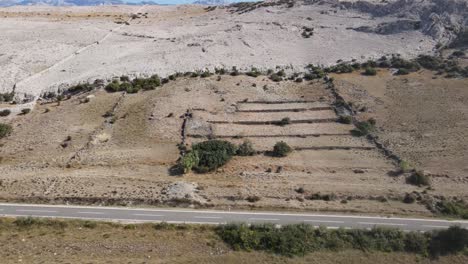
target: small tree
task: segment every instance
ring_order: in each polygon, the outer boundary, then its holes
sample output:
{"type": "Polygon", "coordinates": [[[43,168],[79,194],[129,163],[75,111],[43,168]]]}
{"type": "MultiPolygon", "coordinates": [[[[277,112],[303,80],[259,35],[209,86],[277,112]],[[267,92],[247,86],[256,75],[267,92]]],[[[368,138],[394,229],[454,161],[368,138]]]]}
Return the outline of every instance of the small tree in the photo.
{"type": "Polygon", "coordinates": [[[21,114],[24,115],[25,115],[31,112],[31,109],[29,108],[25,108],[21,110],[21,114]]]}
{"type": "Polygon", "coordinates": [[[209,140],[196,144],[192,146],[192,150],[197,152],[199,157],[199,161],[197,165],[194,169],[201,173],[205,172],[212,171],[222,166],[228,162],[237,151],[237,146],[229,142],[221,140],[209,140]]]}
{"type": "Polygon", "coordinates": [[[280,157],[285,157],[290,153],[292,152],[292,148],[286,143],[282,141],[275,143],[273,150],[273,156],[280,157]]]}
{"type": "Polygon", "coordinates": [[[179,163],[179,165],[183,173],[185,174],[191,171],[194,167],[198,166],[199,160],[198,152],[196,151],[189,151],[182,157],[179,163]]]}

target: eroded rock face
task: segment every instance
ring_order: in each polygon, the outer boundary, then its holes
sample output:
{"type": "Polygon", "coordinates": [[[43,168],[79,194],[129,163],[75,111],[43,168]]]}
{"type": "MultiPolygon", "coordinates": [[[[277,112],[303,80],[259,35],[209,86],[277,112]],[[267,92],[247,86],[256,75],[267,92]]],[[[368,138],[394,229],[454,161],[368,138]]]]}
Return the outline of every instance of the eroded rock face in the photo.
{"type": "Polygon", "coordinates": [[[398,20],[384,24],[380,24],[374,28],[367,27],[363,28],[358,28],[357,30],[382,34],[391,34],[413,29],[420,30],[424,33],[431,36],[440,43],[447,44],[454,42],[461,33],[465,31],[468,25],[468,2],[464,0],[423,0],[419,1],[409,0],[400,0],[384,5],[364,1],[350,2],[340,2],[341,8],[352,9],[378,17],[397,17],[398,20]]]}

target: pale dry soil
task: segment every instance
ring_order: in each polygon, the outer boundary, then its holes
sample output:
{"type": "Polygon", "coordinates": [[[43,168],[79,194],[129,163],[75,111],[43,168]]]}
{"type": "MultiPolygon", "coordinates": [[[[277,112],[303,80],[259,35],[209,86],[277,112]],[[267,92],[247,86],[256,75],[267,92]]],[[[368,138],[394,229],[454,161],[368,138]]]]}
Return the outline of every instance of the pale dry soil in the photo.
{"type": "Polygon", "coordinates": [[[363,26],[372,26],[399,19],[395,17],[372,17],[368,14],[334,8],[329,4],[317,4],[310,5],[297,5],[290,9],[283,6],[263,7],[244,14],[233,13],[229,10],[219,8],[208,13],[203,6],[125,6],[69,7],[23,6],[0,8],[0,61],[0,92],[10,91],[16,83],[16,91],[21,98],[26,94],[38,96],[45,91],[61,89],[80,82],[123,75],[150,75],[157,73],[164,76],[177,72],[200,70],[217,67],[248,69],[252,67],[267,69],[279,66],[300,71],[310,63],[325,65],[335,64],[337,60],[347,60],[356,59],[360,61],[395,53],[401,54],[406,58],[433,51],[436,41],[419,31],[409,31],[388,35],[360,32],[351,29],[363,26]],[[302,38],[303,27],[315,28],[312,38],[302,38]],[[129,20],[134,13],[140,13],[135,19],[129,20]]]}
{"type": "MultiPolygon", "coordinates": [[[[5,201],[49,202],[53,203],[114,204],[158,205],[171,204],[174,197],[167,193],[167,187],[176,182],[192,182],[198,185],[194,193],[186,193],[191,203],[218,208],[245,208],[332,211],[342,211],[373,214],[431,215],[422,204],[405,204],[400,201],[406,193],[425,189],[406,184],[403,176],[391,177],[388,173],[396,169],[396,165],[365,139],[352,137],[349,132],[354,126],[334,122],[293,124],[282,127],[273,125],[211,124],[209,120],[241,120],[248,117],[238,110],[249,101],[308,101],[303,105],[331,105],[334,100],[323,81],[296,83],[288,81],[275,84],[263,76],[256,78],[244,76],[222,76],[220,82],[213,76],[209,78],[182,78],[151,91],[136,94],[108,93],[104,91],[93,92],[89,103],[79,103],[87,94],[73,97],[60,103],[38,104],[31,114],[1,120],[12,124],[14,131],[11,136],[1,140],[0,198],[5,201]],[[258,150],[269,151],[277,141],[283,140],[295,148],[308,147],[328,147],[324,149],[297,150],[283,159],[260,154],[252,157],[235,157],[225,166],[212,173],[200,174],[174,175],[171,170],[179,157],[178,143],[182,142],[181,130],[183,121],[181,117],[189,109],[194,109],[186,127],[186,146],[207,138],[192,138],[190,133],[214,137],[231,134],[226,139],[238,144],[248,138],[258,150]],[[337,195],[336,201],[314,201],[303,198],[318,192],[337,195]],[[254,204],[247,201],[248,196],[257,196],[261,199],[254,204]],[[273,138],[247,136],[270,134],[273,138]],[[113,109],[113,117],[102,116],[113,109]],[[295,191],[302,186],[304,193],[295,191]]],[[[465,185],[442,179],[434,181],[435,195],[463,194],[465,185]]],[[[334,116],[330,110],[304,111],[302,112],[280,112],[294,121],[302,119],[301,115],[334,116]]],[[[261,113],[249,113],[253,120],[276,119],[282,115],[268,115],[261,113]]],[[[271,110],[272,104],[264,104],[271,110]]],[[[284,107],[289,104],[273,104],[284,107]]]]}
{"type": "Polygon", "coordinates": [[[149,225],[126,226],[107,223],[101,223],[91,228],[84,227],[82,223],[76,223],[67,220],[67,227],[47,226],[37,226],[21,228],[15,227],[10,219],[3,219],[0,230],[0,259],[5,263],[92,263],[96,264],[107,263],[210,263],[336,263],[372,264],[377,263],[414,263],[451,264],[464,263],[468,261],[467,256],[459,255],[444,256],[434,260],[414,254],[352,251],[323,251],[310,253],[302,257],[285,257],[263,252],[256,252],[234,251],[218,238],[211,227],[197,226],[180,226],[165,228],[158,230],[149,225]]]}
{"type": "Polygon", "coordinates": [[[337,88],[347,101],[354,103],[358,110],[365,106],[365,111],[359,112],[358,118],[362,120],[372,117],[377,120],[377,129],[376,134],[381,142],[405,160],[411,163],[414,168],[425,171],[430,177],[435,189],[434,194],[453,196],[467,199],[468,177],[468,79],[448,79],[425,70],[405,76],[393,76],[385,70],[381,70],[377,77],[366,77],[356,73],[335,75],[337,88]]]}

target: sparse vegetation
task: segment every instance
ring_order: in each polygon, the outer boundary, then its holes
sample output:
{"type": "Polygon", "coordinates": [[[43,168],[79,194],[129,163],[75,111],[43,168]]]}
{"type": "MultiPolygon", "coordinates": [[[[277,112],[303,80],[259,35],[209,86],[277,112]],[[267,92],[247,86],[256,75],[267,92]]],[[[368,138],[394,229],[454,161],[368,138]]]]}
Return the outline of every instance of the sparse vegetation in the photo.
{"type": "Polygon", "coordinates": [[[29,108],[25,108],[21,109],[21,114],[24,115],[25,115],[31,112],[31,109],[29,108]]]}
{"type": "Polygon", "coordinates": [[[250,71],[245,74],[248,76],[253,77],[257,77],[261,75],[262,74],[257,68],[253,67],[250,71]]]}
{"type": "Polygon", "coordinates": [[[399,164],[400,172],[403,173],[407,173],[411,171],[412,169],[412,167],[410,163],[404,160],[402,160],[399,164]]]}
{"type": "Polygon", "coordinates": [[[374,121],[370,119],[367,121],[362,121],[357,123],[356,125],[356,129],[354,129],[350,132],[355,136],[365,136],[372,132],[375,128],[375,121],[374,121]]]}
{"type": "Polygon", "coordinates": [[[196,166],[197,166],[200,160],[198,156],[198,152],[196,151],[190,151],[186,153],[186,154],[182,156],[180,162],[179,161],[181,171],[185,174],[189,172],[196,166]]]}
{"type": "Polygon", "coordinates": [[[284,117],[286,118],[283,118],[280,120],[274,123],[277,125],[281,126],[285,126],[291,124],[291,119],[288,117],[284,117]]]}
{"type": "Polygon", "coordinates": [[[444,201],[437,202],[435,207],[436,207],[437,212],[441,213],[441,214],[450,216],[455,217],[460,217],[464,219],[468,219],[468,205],[467,203],[461,200],[456,201],[442,200],[444,201]]]}
{"type": "Polygon", "coordinates": [[[67,89],[67,93],[70,94],[75,94],[92,91],[95,87],[94,85],[87,83],[82,83],[84,84],[80,84],[72,86],[67,89]]]}
{"type": "Polygon", "coordinates": [[[352,116],[347,115],[345,116],[339,116],[338,121],[339,123],[346,124],[352,124],[352,116]]]}
{"type": "Polygon", "coordinates": [[[1,139],[7,136],[11,133],[13,129],[12,129],[11,125],[7,124],[0,123],[0,139],[1,139]]]}
{"type": "Polygon", "coordinates": [[[260,250],[287,256],[303,256],[310,252],[321,250],[335,250],[356,249],[364,251],[405,252],[436,256],[463,252],[468,245],[468,230],[458,227],[451,227],[446,230],[435,231],[423,234],[418,232],[405,232],[399,229],[387,228],[375,228],[371,230],[347,230],[343,229],[333,230],[322,228],[315,228],[309,225],[302,224],[298,225],[289,225],[278,228],[270,224],[258,225],[230,224],[217,227],[217,234],[235,250],[260,250]]]}
{"type": "Polygon", "coordinates": [[[270,74],[270,78],[269,76],[270,80],[271,80],[275,82],[280,82],[284,79],[282,77],[277,74],[272,74],[271,76],[270,74]]]}
{"type": "Polygon", "coordinates": [[[279,142],[278,142],[274,145],[272,154],[276,157],[285,157],[290,153],[292,152],[292,148],[286,143],[282,141],[281,141],[279,142]]]}
{"type": "Polygon", "coordinates": [[[258,196],[248,196],[246,199],[248,202],[253,203],[260,201],[262,199],[258,196]]]}
{"type": "Polygon", "coordinates": [[[332,201],[337,199],[337,197],[334,193],[324,194],[319,193],[315,193],[310,195],[309,195],[305,197],[305,199],[312,200],[319,200],[328,201],[332,201]]]}
{"type": "Polygon", "coordinates": [[[0,93],[0,103],[3,102],[9,102],[13,100],[14,96],[14,92],[8,92],[10,93],[6,92],[8,93],[0,93]]]}
{"type": "Polygon", "coordinates": [[[377,72],[375,68],[367,67],[363,73],[363,75],[369,76],[373,76],[377,75],[377,72]]]}
{"type": "Polygon", "coordinates": [[[421,171],[416,171],[406,179],[407,183],[414,185],[421,186],[429,186],[430,184],[430,180],[428,176],[426,175],[421,171]]]}
{"type": "Polygon", "coordinates": [[[248,140],[244,140],[244,142],[238,146],[237,153],[237,155],[242,156],[251,156],[255,155],[256,152],[254,148],[253,147],[252,143],[248,140]]]}
{"type": "Polygon", "coordinates": [[[0,113],[0,117],[5,117],[11,114],[11,111],[8,109],[3,109],[5,110],[1,110],[0,113]]]}

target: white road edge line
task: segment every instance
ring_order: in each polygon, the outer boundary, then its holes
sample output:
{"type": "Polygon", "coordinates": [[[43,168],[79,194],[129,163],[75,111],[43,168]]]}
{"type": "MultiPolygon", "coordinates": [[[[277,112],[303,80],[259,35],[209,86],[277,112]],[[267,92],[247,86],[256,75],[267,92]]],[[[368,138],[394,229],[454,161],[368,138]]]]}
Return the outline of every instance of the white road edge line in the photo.
{"type": "Polygon", "coordinates": [[[388,225],[401,226],[405,226],[408,224],[404,224],[390,223],[383,223],[367,222],[358,222],[358,224],[373,225],[388,225]]]}
{"type": "MultiPolygon", "coordinates": [[[[132,219],[120,218],[113,219],[105,218],[82,217],[75,216],[77,217],[61,216],[45,216],[37,215],[33,216],[39,218],[63,219],[71,219],[92,220],[102,222],[115,222],[138,223],[158,223],[181,224],[209,224],[214,225],[227,224],[227,222],[213,222],[191,221],[173,221],[151,220],[132,219]]],[[[0,214],[0,216],[13,217],[24,217],[24,215],[12,215],[14,214],[8,215],[0,214]]]]}
{"type": "Polygon", "coordinates": [[[200,219],[222,219],[222,217],[211,217],[207,216],[207,217],[200,216],[196,216],[193,218],[200,219]]]}
{"type": "Polygon", "coordinates": [[[18,209],[15,211],[20,212],[31,212],[46,213],[58,213],[58,211],[44,210],[34,210],[30,209],[32,210],[26,209],[18,209]]]}
{"type": "Polygon", "coordinates": [[[436,222],[442,223],[461,224],[468,224],[468,221],[464,220],[455,220],[433,219],[406,218],[392,217],[363,216],[347,215],[342,215],[302,214],[285,213],[261,212],[256,212],[226,211],[194,210],[163,209],[141,208],[115,207],[84,206],[78,206],[72,205],[68,206],[60,205],[49,205],[29,204],[7,203],[0,203],[0,208],[1,206],[12,207],[16,206],[19,207],[30,207],[53,208],[62,208],[66,209],[75,208],[90,209],[113,210],[144,211],[152,212],[195,213],[227,214],[250,215],[292,216],[313,217],[347,218],[356,219],[377,219],[396,220],[413,221],[436,222]]]}
{"type": "Polygon", "coordinates": [[[448,226],[444,226],[432,225],[422,225],[423,227],[436,228],[450,228],[448,226]]]}
{"type": "Polygon", "coordinates": [[[248,218],[248,220],[252,220],[265,221],[279,221],[279,219],[265,218],[248,218]]]}
{"type": "Polygon", "coordinates": [[[149,214],[132,214],[135,216],[144,216],[159,217],[164,217],[164,215],[149,214]]]}
{"type": "Polygon", "coordinates": [[[344,221],[340,221],[324,220],[302,220],[305,222],[317,222],[321,223],[319,222],[328,223],[344,223],[344,221]]]}

